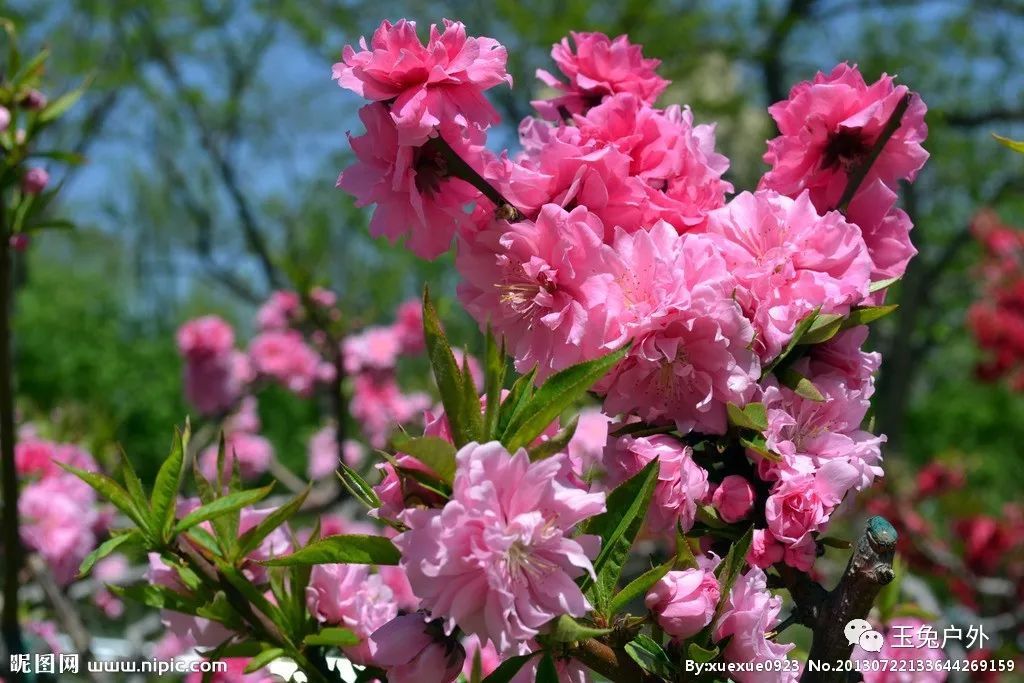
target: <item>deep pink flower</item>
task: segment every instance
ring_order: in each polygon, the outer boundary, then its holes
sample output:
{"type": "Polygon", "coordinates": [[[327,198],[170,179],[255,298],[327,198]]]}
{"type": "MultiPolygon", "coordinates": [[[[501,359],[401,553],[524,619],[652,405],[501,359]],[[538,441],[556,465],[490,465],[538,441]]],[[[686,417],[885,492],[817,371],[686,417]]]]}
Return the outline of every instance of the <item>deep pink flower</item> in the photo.
{"type": "Polygon", "coordinates": [[[706,496],[709,487],[706,471],[694,462],[692,449],[669,435],[655,435],[647,437],[623,436],[609,443],[604,456],[604,464],[608,477],[607,486],[614,488],[639,472],[655,458],[659,458],[659,474],[648,516],[648,527],[655,533],[671,533],[679,522],[685,532],[693,526],[698,503],[706,496]]]}
{"type": "Polygon", "coordinates": [[[290,391],[302,396],[309,396],[318,382],[332,380],[334,368],[320,357],[303,339],[299,332],[291,330],[269,330],[261,333],[252,340],[249,346],[249,357],[254,371],[260,375],[274,380],[290,391]]]}
{"type": "MultiPolygon", "coordinates": [[[[446,163],[433,148],[405,146],[399,143],[398,132],[384,104],[371,104],[360,109],[359,115],[366,129],[365,135],[349,138],[357,160],[339,175],[337,186],[355,197],[357,208],[377,204],[369,225],[372,236],[388,238],[393,244],[400,237],[407,236],[407,247],[422,258],[433,259],[448,249],[456,229],[472,223],[465,207],[478,198],[479,192],[462,180],[448,176],[446,163]]],[[[479,156],[456,133],[443,128],[442,134],[463,158],[479,156]]]]}
{"type": "Polygon", "coordinates": [[[488,228],[460,243],[456,266],[465,279],[459,286],[459,295],[469,311],[482,326],[490,323],[496,335],[503,336],[521,372],[539,364],[539,375],[544,376],[578,362],[596,357],[622,343],[625,339],[621,328],[613,323],[621,309],[623,296],[615,283],[611,265],[616,259],[614,252],[603,241],[604,227],[599,219],[582,206],[569,212],[550,203],[544,206],[535,222],[523,221],[512,223],[497,220],[488,228]]]}
{"type": "Polygon", "coordinates": [[[376,630],[371,637],[376,649],[374,664],[386,670],[389,683],[451,683],[460,675],[466,658],[466,653],[462,645],[456,638],[446,635],[441,620],[431,620],[430,616],[419,611],[397,616],[376,630]]]}
{"type": "Polygon", "coordinates": [[[274,291],[268,299],[260,308],[257,313],[257,323],[261,331],[288,329],[299,312],[301,305],[301,299],[295,291],[274,291]]]}
{"type": "MultiPolygon", "coordinates": [[[[892,77],[884,74],[874,84],[867,85],[857,67],[842,62],[829,74],[818,73],[813,80],[797,84],[790,90],[789,98],[768,108],[781,133],[769,143],[763,160],[773,167],[761,180],[760,186],[795,198],[806,189],[819,212],[835,209],[846,187],[850,171],[864,162],[898,103],[909,91],[905,85],[895,86],[892,77]]],[[[926,108],[920,97],[914,94],[899,127],[870,168],[863,189],[877,179],[893,188],[901,180],[913,180],[929,156],[921,145],[928,133],[924,118],[926,108]]]]}
{"type": "MultiPolygon", "coordinates": [[[[332,475],[339,467],[338,449],[336,438],[336,428],[332,422],[311,435],[307,450],[308,459],[307,470],[307,476],[312,480],[322,479],[332,475]]],[[[345,464],[351,467],[358,467],[362,461],[366,452],[364,447],[357,441],[348,439],[343,442],[342,455],[345,464]]]]}
{"type": "Polygon", "coordinates": [[[401,343],[401,354],[414,354],[422,352],[425,344],[424,339],[422,305],[419,299],[410,299],[399,305],[393,327],[401,343]]]}
{"type": "Polygon", "coordinates": [[[23,543],[40,554],[49,566],[55,580],[63,586],[74,580],[81,562],[96,545],[95,526],[98,520],[95,495],[92,488],[72,474],[61,473],[30,483],[21,491],[18,503],[20,522],[20,534],[23,543]]]}
{"type": "Polygon", "coordinates": [[[402,19],[394,25],[385,20],[374,34],[368,47],[364,38],[360,40],[360,52],[347,45],[343,52],[343,61],[333,65],[333,77],[340,85],[371,101],[388,103],[401,145],[422,145],[443,122],[459,120],[483,127],[499,122],[499,116],[483,95],[484,91],[503,82],[511,85],[512,79],[506,70],[507,52],[498,41],[485,37],[467,37],[463,23],[444,20],[443,31],[431,24],[429,41],[425,47],[416,34],[415,22],[402,19]]]}
{"type": "Polygon", "coordinates": [[[597,388],[606,393],[605,409],[609,414],[634,413],[648,422],[673,421],[684,433],[694,429],[709,433],[725,433],[725,403],[745,404],[752,396],[761,370],[757,357],[750,349],[753,329],[732,297],[736,284],[714,242],[703,235],[679,235],[664,221],[651,229],[630,234],[618,231],[613,245],[622,265],[616,276],[627,305],[619,320],[635,340],[629,354],[597,388]]]}
{"type": "Polygon", "coordinates": [[[366,328],[357,334],[347,337],[344,342],[343,351],[346,372],[353,374],[365,370],[390,370],[394,368],[398,358],[402,351],[402,341],[395,327],[374,326],[366,328]]]}
{"type": "Polygon", "coordinates": [[[45,189],[49,182],[49,175],[47,171],[40,167],[34,167],[28,169],[22,178],[21,185],[21,189],[23,193],[31,195],[40,193],[45,189]]]}
{"type": "Polygon", "coordinates": [[[4,106],[0,105],[0,132],[5,131],[8,127],[10,123],[11,119],[10,111],[4,106]]]}
{"type": "Polygon", "coordinates": [[[229,324],[217,315],[207,315],[186,322],[177,330],[177,343],[179,352],[183,357],[216,356],[225,354],[233,349],[235,339],[233,330],[229,324]]]}
{"type": "Polygon", "coordinates": [[[715,490],[712,499],[712,503],[718,512],[720,517],[727,522],[732,523],[738,522],[747,516],[752,508],[755,497],[755,493],[750,483],[745,477],[738,475],[730,475],[725,477],[715,490]]]}
{"type": "MultiPolygon", "coordinates": [[[[739,577],[729,594],[725,609],[715,624],[714,637],[716,641],[732,636],[723,653],[726,661],[739,664],[758,663],[764,665],[772,661],[783,660],[794,645],[779,644],[766,639],[765,635],[779,623],[778,616],[782,606],[782,598],[768,591],[765,573],[760,568],[753,567],[739,577]]],[[[798,672],[780,671],[771,667],[764,667],[763,671],[737,671],[729,674],[741,683],[771,683],[797,681],[798,672]]]]}
{"type": "MultiPolygon", "coordinates": [[[[224,469],[222,473],[222,480],[226,481],[230,479],[234,461],[238,461],[240,476],[246,480],[253,480],[267,472],[274,457],[274,450],[272,444],[265,437],[245,432],[236,431],[227,433],[225,437],[225,446],[224,469]]],[[[213,444],[202,451],[199,462],[200,470],[209,481],[215,481],[217,477],[217,463],[220,444],[213,444]]]]}
{"type": "Polygon", "coordinates": [[[841,460],[832,460],[821,466],[816,472],[788,477],[777,482],[765,505],[765,514],[769,529],[774,537],[787,546],[798,546],[809,539],[811,533],[823,529],[833,511],[847,491],[854,486],[859,472],[851,465],[841,460]]]}
{"type": "Polygon", "coordinates": [[[576,488],[568,482],[568,462],[563,455],[531,463],[525,449],[511,455],[497,441],[485,444],[469,443],[457,453],[457,469],[451,500],[441,509],[409,509],[402,516],[411,529],[394,538],[414,591],[433,615],[444,618],[449,630],[457,624],[465,632],[493,642],[499,651],[525,650],[526,642],[538,634],[541,627],[558,615],[583,616],[591,607],[573,579],[592,570],[591,559],[599,549],[594,536],[570,536],[568,532],[578,523],[604,510],[604,495],[576,488]]]}
{"type": "Polygon", "coordinates": [[[606,96],[622,92],[633,94],[645,103],[652,104],[670,82],[655,74],[661,60],[643,58],[642,46],[632,44],[625,35],[612,39],[603,34],[595,32],[571,32],[571,37],[575,47],[575,52],[568,37],[553,46],[551,56],[568,82],[562,82],[546,70],[537,69],[537,77],[547,85],[561,91],[562,95],[550,101],[533,102],[539,111],[549,119],[561,118],[559,107],[573,114],[582,113],[599,104],[606,96]]]}
{"type": "Polygon", "coordinates": [[[417,417],[432,404],[431,396],[421,392],[404,394],[391,374],[360,373],[354,377],[353,390],[350,406],[353,418],[357,420],[372,447],[383,448],[392,432],[398,425],[407,423],[417,417]]]}
{"type": "Polygon", "coordinates": [[[29,438],[18,441],[15,446],[15,469],[21,477],[44,478],[64,473],[55,463],[61,462],[78,468],[92,471],[97,469],[96,462],[88,452],[73,444],[62,444],[36,438],[29,438]]]}
{"type": "Polygon", "coordinates": [[[819,217],[806,192],[794,199],[768,191],[744,192],[732,199],[727,206],[711,213],[708,222],[708,231],[717,237],[729,269],[740,284],[735,296],[753,321],[758,333],[755,346],[763,361],[773,359],[790,339],[797,324],[813,311],[844,314],[867,296],[872,265],[859,228],[847,222],[835,211],[819,217]]]}
{"type": "MultiPolygon", "coordinates": [[[[908,214],[895,206],[898,194],[877,178],[869,184],[863,185],[851,202],[846,213],[847,219],[860,227],[872,264],[871,281],[878,281],[903,276],[909,261],[918,253],[910,239],[910,231],[913,225],[908,214]]],[[[883,292],[874,294],[875,303],[881,303],[883,292]]]]}
{"type": "Polygon", "coordinates": [[[813,345],[808,353],[807,360],[799,369],[809,376],[836,375],[840,377],[847,391],[859,392],[860,399],[867,400],[874,394],[874,376],[881,364],[881,355],[877,352],[866,352],[862,348],[867,338],[869,330],[868,326],[862,325],[841,332],[825,343],[813,345]]]}
{"type": "Polygon", "coordinates": [[[784,554],[784,547],[772,536],[771,532],[765,529],[754,529],[752,541],[746,557],[749,564],[765,570],[772,565],[783,560],[784,554]]]}
{"type": "Polygon", "coordinates": [[[377,644],[370,638],[371,634],[396,616],[397,610],[391,589],[387,586],[380,575],[371,573],[366,565],[322,564],[313,567],[306,593],[307,606],[311,615],[320,623],[343,626],[355,632],[362,640],[358,645],[343,648],[347,657],[356,664],[373,664],[377,644]]]}
{"type": "Polygon", "coordinates": [[[187,322],[180,327],[177,333],[177,343],[179,352],[185,360],[184,375],[184,390],[189,401],[203,415],[212,415],[229,410],[240,397],[245,385],[250,379],[250,370],[246,356],[234,350],[234,333],[230,325],[218,316],[208,315],[187,322]]]}
{"type": "Polygon", "coordinates": [[[719,599],[719,584],[713,572],[700,569],[688,569],[680,571],[671,571],[658,581],[647,595],[645,601],[647,608],[653,612],[660,627],[671,637],[678,640],[683,640],[696,634],[712,621],[719,599]]]}

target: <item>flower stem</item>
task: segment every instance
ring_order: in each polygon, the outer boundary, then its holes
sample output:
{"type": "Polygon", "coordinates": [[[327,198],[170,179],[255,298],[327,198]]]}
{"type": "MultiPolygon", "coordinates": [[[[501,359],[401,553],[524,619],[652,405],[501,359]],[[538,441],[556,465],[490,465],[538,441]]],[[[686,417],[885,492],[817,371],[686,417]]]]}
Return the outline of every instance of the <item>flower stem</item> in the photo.
{"type": "Polygon", "coordinates": [[[623,651],[619,649],[614,649],[598,640],[591,638],[575,645],[570,651],[570,655],[597,673],[615,683],[659,683],[663,679],[645,671],[623,651]]]}
{"type": "Polygon", "coordinates": [[[851,201],[866,177],[870,169],[880,155],[885,146],[901,125],[902,119],[910,104],[912,93],[908,92],[901,99],[893,111],[866,159],[851,171],[846,187],[838,203],[837,209],[845,214],[851,201]]]}
{"type": "Polygon", "coordinates": [[[496,207],[500,217],[512,222],[522,221],[525,217],[518,209],[456,152],[446,140],[439,134],[427,142],[424,146],[440,154],[447,164],[447,170],[449,175],[463,180],[473,186],[488,198],[496,207]]]}

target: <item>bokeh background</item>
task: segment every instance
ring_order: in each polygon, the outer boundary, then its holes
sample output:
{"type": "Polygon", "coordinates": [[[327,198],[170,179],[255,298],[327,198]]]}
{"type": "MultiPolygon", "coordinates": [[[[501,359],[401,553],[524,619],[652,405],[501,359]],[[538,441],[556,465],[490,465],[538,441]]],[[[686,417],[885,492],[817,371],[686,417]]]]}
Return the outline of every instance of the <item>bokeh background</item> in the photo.
{"type": "MultiPolygon", "coordinates": [[[[690,104],[698,122],[718,121],[718,145],[733,161],[728,178],[739,188],[750,188],[766,167],[759,160],[774,130],[765,106],[786,96],[788,86],[844,59],[858,64],[870,81],[886,70],[921,93],[928,106],[930,163],[903,198],[920,254],[892,295],[901,310],[876,326],[871,344],[885,355],[874,408],[877,429],[889,436],[885,452],[889,491],[910,491],[917,471],[937,461],[964,474],[963,487],[917,508],[953,554],[961,553],[954,521],[975,515],[998,516],[1020,496],[1024,479],[1024,395],[1003,382],[976,379],[979,352],[965,325],[966,309],[981,295],[977,266],[981,250],[968,227],[978,210],[991,206],[1007,225],[1024,226],[1024,159],[994,142],[991,132],[1024,139],[1024,4],[1017,0],[617,0],[513,0],[426,2],[343,0],[146,0],[8,0],[4,12],[18,21],[27,45],[50,45],[50,81],[66,88],[91,78],[88,96],[52,133],[52,145],[73,148],[89,161],[57,176],[66,187],[55,210],[78,228],[39,236],[19,270],[16,318],[18,401],[24,418],[44,424],[56,439],[82,442],[102,459],[123,445],[142,473],[152,475],[166,449],[168,427],[187,413],[173,331],[187,318],[214,312],[233,322],[243,338],[250,333],[254,310],[270,292],[304,278],[324,283],[338,293],[351,320],[390,321],[395,306],[427,283],[450,302],[445,310],[453,338],[470,339],[473,327],[451,302],[455,287],[449,256],[429,264],[366,234],[367,215],[333,185],[346,160],[346,131],[359,132],[355,101],[330,81],[330,68],[344,45],[371,31],[383,16],[416,18],[423,26],[446,16],[465,21],[471,34],[495,36],[508,46],[515,87],[491,91],[506,123],[491,143],[512,146],[516,127],[539,88],[532,72],[549,64],[549,46],[573,29],[628,34],[663,62],[662,74],[674,82],[662,100],[690,104]]],[[[259,403],[265,431],[282,461],[302,472],[308,434],[317,427],[315,410],[300,400],[269,388],[259,403]]]]}

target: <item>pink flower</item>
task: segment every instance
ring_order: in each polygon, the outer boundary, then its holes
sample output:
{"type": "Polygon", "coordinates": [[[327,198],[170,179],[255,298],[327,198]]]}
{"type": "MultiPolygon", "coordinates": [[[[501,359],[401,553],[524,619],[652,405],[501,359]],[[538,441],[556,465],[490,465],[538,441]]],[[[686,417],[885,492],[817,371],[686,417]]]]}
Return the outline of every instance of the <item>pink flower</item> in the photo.
{"type": "Polygon", "coordinates": [[[459,286],[459,297],[481,325],[491,324],[497,337],[503,335],[520,371],[525,371],[537,363],[542,377],[581,361],[596,357],[624,342],[623,332],[614,322],[623,302],[609,265],[617,259],[610,247],[603,243],[604,228],[599,219],[582,206],[569,212],[550,203],[543,207],[536,221],[496,222],[478,234],[461,242],[455,266],[465,279],[459,286]]]}
{"type": "Polygon", "coordinates": [[[233,349],[235,337],[231,326],[219,316],[207,315],[188,321],[177,330],[177,343],[180,355],[191,358],[210,356],[219,356],[229,352],[233,349]]]}
{"type": "Polygon", "coordinates": [[[608,442],[610,418],[598,408],[584,408],[579,412],[577,426],[572,438],[568,444],[567,451],[574,470],[584,476],[592,469],[600,463],[608,442]]]}
{"type": "Polygon", "coordinates": [[[234,350],[234,333],[230,325],[217,316],[209,315],[189,321],[182,325],[177,332],[177,341],[179,352],[185,360],[184,376],[185,392],[188,399],[202,414],[213,415],[230,409],[238,399],[249,379],[250,370],[245,355],[234,350]]]}
{"type": "Polygon", "coordinates": [[[732,199],[727,206],[709,214],[708,231],[717,236],[729,269],[740,285],[736,297],[753,321],[758,333],[756,347],[763,361],[774,358],[790,339],[797,324],[813,311],[844,314],[867,296],[872,264],[859,229],[834,211],[819,217],[806,192],[794,199],[768,191],[744,192],[732,199]]]}
{"type": "Polygon", "coordinates": [[[747,479],[739,475],[730,475],[725,477],[715,490],[712,498],[712,502],[722,519],[730,523],[735,523],[745,518],[751,510],[755,497],[755,492],[747,479]]]}
{"type": "Polygon", "coordinates": [[[784,547],[766,529],[755,529],[753,533],[752,542],[745,559],[752,565],[762,569],[766,569],[773,564],[782,561],[784,556],[784,547]]]}
{"type": "Polygon", "coordinates": [[[40,167],[34,167],[28,169],[22,178],[21,185],[22,192],[29,195],[37,194],[43,191],[49,182],[49,175],[47,171],[40,167]]]}
{"type": "MultiPolygon", "coordinates": [[[[393,244],[400,236],[407,236],[407,247],[423,259],[433,259],[448,249],[456,230],[472,222],[464,207],[478,198],[479,192],[462,180],[448,176],[446,161],[432,147],[413,147],[400,144],[399,133],[384,104],[371,104],[360,109],[359,115],[366,129],[365,135],[349,138],[357,160],[339,175],[337,186],[355,197],[357,208],[377,204],[369,225],[372,236],[385,237],[393,244]]],[[[457,132],[444,129],[442,133],[445,139],[464,158],[475,158],[480,154],[469,149],[457,132]]]]}
{"type": "MultiPolygon", "coordinates": [[[[235,458],[238,462],[240,476],[246,480],[257,479],[267,471],[274,456],[273,445],[265,437],[244,432],[228,432],[225,437],[225,446],[224,469],[221,476],[224,481],[230,479],[235,458]]],[[[215,444],[204,449],[200,455],[200,472],[210,481],[215,481],[217,477],[217,463],[220,444],[215,444]]]]}
{"type": "Polygon", "coordinates": [[[706,471],[694,462],[692,449],[669,435],[655,435],[647,437],[624,436],[611,442],[605,452],[604,462],[608,475],[608,487],[614,488],[639,472],[655,458],[659,458],[659,474],[648,516],[648,525],[654,533],[671,533],[678,522],[686,532],[693,526],[697,505],[706,495],[709,488],[706,471]]]}
{"type": "Polygon", "coordinates": [[[81,562],[96,545],[95,527],[98,521],[95,495],[92,489],[74,475],[61,473],[30,483],[21,491],[18,503],[21,539],[25,545],[39,553],[48,564],[55,580],[61,585],[67,585],[74,580],[81,562]]]}
{"type": "Polygon", "coordinates": [[[832,460],[825,464],[813,474],[804,474],[780,480],[775,486],[765,505],[765,514],[769,529],[775,538],[789,546],[797,546],[809,539],[811,534],[824,528],[833,510],[857,479],[857,470],[842,460],[832,460]]]}
{"type": "Polygon", "coordinates": [[[30,438],[16,442],[15,447],[15,468],[18,474],[24,477],[32,477],[45,478],[64,473],[55,463],[61,462],[84,470],[96,470],[97,466],[95,461],[89,453],[72,444],[61,444],[35,438],[30,438]]]}
{"type": "Polygon", "coordinates": [[[483,95],[484,91],[503,82],[511,85],[512,79],[506,70],[507,51],[498,41],[485,37],[467,37],[463,23],[444,20],[442,32],[433,24],[425,47],[416,34],[416,23],[402,19],[394,25],[385,20],[374,34],[369,46],[361,38],[358,52],[349,45],[344,48],[342,61],[333,66],[333,77],[340,85],[371,101],[388,102],[401,145],[422,145],[443,122],[457,120],[483,127],[499,122],[499,116],[483,95]]]}
{"type": "Polygon", "coordinates": [[[260,333],[250,342],[249,353],[253,370],[259,374],[277,381],[288,390],[302,396],[309,396],[317,382],[330,380],[333,375],[333,367],[324,361],[311,347],[306,344],[299,332],[290,330],[280,331],[271,330],[260,333]]]}
{"type": "Polygon", "coordinates": [[[353,390],[350,408],[353,418],[359,423],[371,446],[378,448],[383,448],[392,432],[398,425],[407,423],[418,416],[431,405],[432,401],[429,395],[419,392],[403,394],[394,377],[387,374],[379,376],[373,373],[360,373],[353,379],[353,390]]]}
{"type": "Polygon", "coordinates": [[[656,583],[645,599],[645,604],[655,615],[658,623],[666,634],[677,640],[683,640],[696,634],[711,622],[719,600],[719,584],[713,572],[700,569],[689,569],[681,571],[670,571],[656,583]]]}
{"type": "Polygon", "coordinates": [[[405,570],[399,566],[379,566],[378,574],[387,586],[391,589],[394,601],[398,609],[407,612],[415,611],[419,606],[420,600],[414,593],[405,570]]]}
{"type": "Polygon", "coordinates": [[[274,330],[283,330],[289,327],[301,309],[301,300],[298,294],[292,291],[275,291],[260,308],[257,313],[257,323],[261,331],[274,330]]]}
{"type": "Polygon", "coordinates": [[[344,342],[344,358],[346,372],[353,374],[365,370],[388,370],[393,369],[402,350],[401,339],[393,327],[376,326],[366,328],[358,334],[347,337],[344,342]]]}
{"type": "MultiPolygon", "coordinates": [[[[795,646],[774,643],[764,636],[779,623],[778,616],[782,606],[782,598],[771,594],[767,589],[766,575],[761,569],[754,567],[739,577],[729,594],[725,609],[715,625],[714,638],[719,641],[732,636],[723,653],[725,661],[739,664],[760,663],[764,665],[773,661],[785,660],[786,654],[795,646]]],[[[797,671],[784,671],[768,666],[762,666],[763,671],[736,671],[729,674],[741,683],[795,682],[799,676],[797,671]]]]}
{"type": "Polygon", "coordinates": [[[941,648],[931,646],[920,634],[922,627],[931,626],[917,617],[898,617],[891,620],[881,631],[884,639],[881,652],[867,652],[859,644],[854,646],[851,659],[861,664],[865,683],[940,683],[948,678],[948,672],[934,663],[946,662],[947,656],[941,648]]]}
{"type": "Polygon", "coordinates": [[[403,302],[398,308],[393,328],[400,341],[402,354],[414,354],[422,352],[424,348],[424,333],[423,326],[422,305],[418,298],[403,302]]]}
{"type": "Polygon", "coordinates": [[[331,625],[339,625],[355,632],[362,640],[358,645],[343,648],[347,657],[357,664],[370,664],[374,661],[377,645],[370,635],[397,615],[397,607],[394,602],[392,592],[379,575],[371,573],[366,565],[325,564],[313,566],[306,592],[307,606],[311,614],[318,622],[331,625]]]}
{"type": "Polygon", "coordinates": [[[279,678],[270,675],[265,669],[260,669],[251,673],[244,673],[251,660],[247,658],[232,657],[217,660],[227,665],[227,669],[207,676],[202,673],[196,672],[190,673],[185,679],[185,683],[272,683],[279,678]]]}
{"type": "Polygon", "coordinates": [[[862,348],[869,332],[868,326],[862,325],[841,332],[825,343],[813,345],[809,352],[806,364],[800,368],[808,376],[836,375],[841,379],[847,391],[858,392],[861,399],[867,400],[874,394],[874,376],[881,364],[881,355],[877,352],[865,352],[862,348]]]}
{"type": "MultiPolygon", "coordinates": [[[[307,476],[312,480],[322,479],[332,475],[339,467],[338,449],[335,424],[331,423],[325,426],[311,436],[308,446],[308,455],[307,476]]],[[[351,467],[357,467],[362,461],[366,452],[363,446],[358,441],[347,439],[343,442],[342,455],[345,464],[351,467]]]]}
{"type": "Polygon", "coordinates": [[[627,356],[597,388],[606,392],[605,409],[609,414],[634,413],[648,422],[672,420],[684,433],[694,429],[708,433],[725,433],[725,403],[745,404],[752,397],[760,371],[758,359],[750,349],[753,329],[732,297],[736,284],[715,244],[704,235],[679,235],[663,221],[650,230],[627,234],[619,230],[613,243],[623,265],[616,278],[628,305],[620,318],[635,340],[627,356]]]}
{"type": "Polygon", "coordinates": [[[493,672],[501,664],[501,658],[490,642],[482,644],[478,636],[471,635],[464,638],[462,642],[466,657],[462,673],[466,680],[471,680],[474,662],[478,652],[479,654],[481,675],[485,678],[493,672]]]}
{"type": "Polygon", "coordinates": [[[410,509],[402,515],[410,530],[394,537],[414,591],[432,614],[445,619],[448,630],[457,625],[467,633],[491,641],[500,652],[521,651],[549,620],[562,614],[582,617],[591,607],[573,579],[586,572],[593,572],[591,561],[598,549],[595,536],[569,536],[574,525],[604,510],[604,494],[582,491],[568,482],[568,463],[563,455],[531,463],[525,449],[511,455],[497,441],[480,445],[474,442],[459,449],[452,498],[442,509],[410,509]]]}
{"type": "Polygon", "coordinates": [[[464,364],[468,367],[469,373],[473,380],[475,385],[479,392],[483,392],[485,379],[482,367],[479,360],[471,354],[466,354],[463,349],[453,346],[452,351],[456,363],[461,370],[464,364]]]}
{"type": "MultiPolygon", "coordinates": [[[[909,262],[918,252],[909,239],[913,225],[907,213],[896,207],[897,194],[878,178],[871,183],[862,185],[850,204],[846,214],[849,221],[859,226],[872,262],[871,281],[879,281],[903,275],[909,262]]],[[[877,303],[881,303],[881,292],[874,295],[877,303]]]]}
{"type": "Polygon", "coordinates": [[[553,46],[551,56],[568,81],[564,83],[545,70],[537,69],[537,77],[545,84],[562,92],[561,96],[549,101],[533,103],[546,118],[561,118],[557,109],[563,108],[570,113],[582,113],[599,104],[607,96],[617,93],[630,93],[651,105],[670,82],[655,74],[661,60],[643,58],[642,46],[632,44],[625,35],[612,39],[603,34],[595,32],[571,32],[571,36],[576,49],[574,53],[568,37],[553,46]]]}
{"type": "Polygon", "coordinates": [[[376,630],[370,637],[376,648],[374,664],[386,670],[389,683],[421,683],[428,681],[435,683],[451,683],[460,675],[466,658],[466,652],[458,640],[445,634],[441,620],[431,620],[430,616],[419,611],[398,616],[376,630]]]}
{"type": "Polygon", "coordinates": [[[5,106],[0,105],[0,132],[5,131],[9,126],[11,119],[11,115],[9,110],[5,106]]]}
{"type": "MultiPolygon", "coordinates": [[[[827,76],[820,72],[811,80],[794,85],[787,100],[772,105],[769,110],[782,134],[769,142],[764,161],[773,167],[761,180],[760,186],[794,198],[809,189],[811,200],[820,212],[835,209],[847,185],[850,172],[864,162],[900,100],[909,92],[906,86],[895,86],[892,77],[884,74],[874,84],[867,85],[857,67],[842,62],[827,76]]],[[[924,119],[926,106],[915,93],[899,127],[869,169],[864,189],[877,179],[893,188],[901,180],[913,180],[929,156],[921,146],[928,132],[924,119]]]]}

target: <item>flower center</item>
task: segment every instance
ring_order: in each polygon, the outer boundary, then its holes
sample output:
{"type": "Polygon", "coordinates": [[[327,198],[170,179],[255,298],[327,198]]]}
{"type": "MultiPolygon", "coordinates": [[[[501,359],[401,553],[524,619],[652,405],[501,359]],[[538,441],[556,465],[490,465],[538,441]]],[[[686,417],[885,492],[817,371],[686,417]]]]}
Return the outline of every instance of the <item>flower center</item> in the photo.
{"type": "Polygon", "coordinates": [[[443,180],[449,177],[447,161],[441,152],[432,145],[428,144],[417,149],[414,153],[413,167],[416,173],[415,178],[415,184],[418,191],[425,195],[437,195],[443,180]]]}
{"type": "Polygon", "coordinates": [[[861,129],[844,129],[830,136],[824,150],[824,157],[822,163],[823,168],[830,168],[839,167],[848,172],[854,167],[858,165],[868,156],[871,147],[870,142],[865,136],[861,129]]]}

